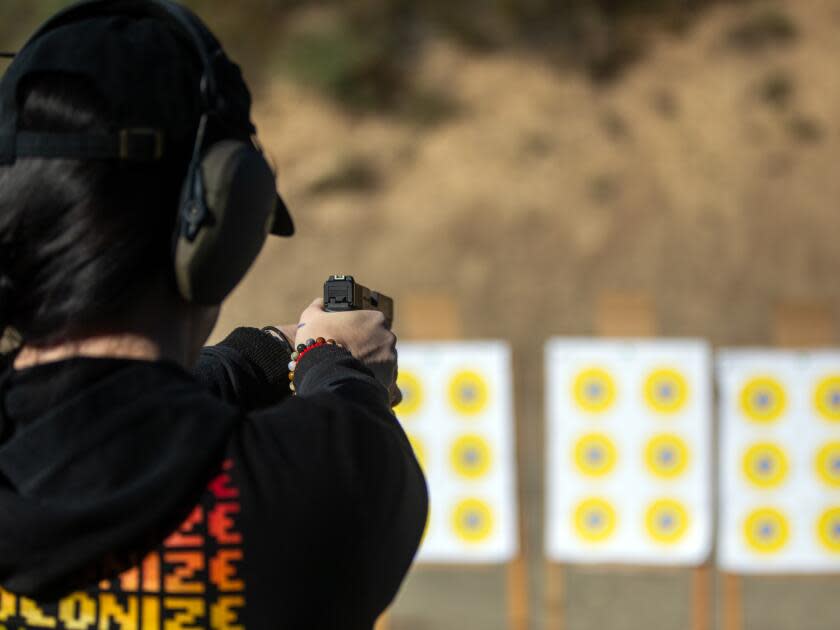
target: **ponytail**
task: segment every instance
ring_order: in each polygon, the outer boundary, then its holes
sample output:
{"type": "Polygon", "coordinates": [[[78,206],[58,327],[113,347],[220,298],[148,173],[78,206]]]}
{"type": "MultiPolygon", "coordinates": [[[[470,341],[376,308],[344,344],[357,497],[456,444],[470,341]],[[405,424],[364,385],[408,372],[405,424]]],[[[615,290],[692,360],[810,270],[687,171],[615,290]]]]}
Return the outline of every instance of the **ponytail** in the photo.
{"type": "MultiPolygon", "coordinates": [[[[152,283],[168,282],[175,287],[171,255],[171,238],[186,161],[131,165],[92,160],[42,159],[19,159],[13,165],[0,168],[0,333],[13,328],[27,345],[48,345],[113,324],[137,306],[137,300],[152,283]]],[[[20,86],[20,128],[58,133],[105,132],[110,128],[109,111],[96,89],[77,76],[52,74],[31,76],[20,86]]]]}

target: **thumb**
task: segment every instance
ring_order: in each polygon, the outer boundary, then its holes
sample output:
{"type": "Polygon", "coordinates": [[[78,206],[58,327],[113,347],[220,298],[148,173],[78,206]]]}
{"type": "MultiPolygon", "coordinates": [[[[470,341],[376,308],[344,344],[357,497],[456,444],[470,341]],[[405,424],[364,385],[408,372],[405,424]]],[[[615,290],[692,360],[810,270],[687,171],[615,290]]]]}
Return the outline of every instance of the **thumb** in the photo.
{"type": "Polygon", "coordinates": [[[311,309],[315,309],[319,311],[324,311],[324,302],[323,297],[318,297],[311,303],[307,310],[311,309]]]}
{"type": "Polygon", "coordinates": [[[301,321],[305,320],[307,316],[311,316],[316,314],[320,314],[324,312],[324,303],[323,298],[319,297],[312,302],[304,311],[301,316],[301,321]]]}
{"type": "Polygon", "coordinates": [[[324,303],[322,298],[318,298],[311,303],[301,314],[297,328],[295,342],[297,343],[306,338],[306,329],[309,323],[324,314],[324,303]]]}

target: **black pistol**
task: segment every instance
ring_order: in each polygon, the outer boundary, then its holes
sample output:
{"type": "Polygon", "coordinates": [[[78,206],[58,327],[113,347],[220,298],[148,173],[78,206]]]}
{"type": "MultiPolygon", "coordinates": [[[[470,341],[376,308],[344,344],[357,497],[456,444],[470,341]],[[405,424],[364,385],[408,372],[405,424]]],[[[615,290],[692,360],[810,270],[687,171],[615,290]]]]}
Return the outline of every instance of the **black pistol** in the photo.
{"type": "Polygon", "coordinates": [[[324,285],[324,300],[325,310],[329,312],[338,312],[354,310],[377,310],[385,315],[389,328],[392,324],[394,316],[394,306],[393,299],[381,293],[373,291],[357,282],[351,275],[333,275],[328,278],[324,285]]]}

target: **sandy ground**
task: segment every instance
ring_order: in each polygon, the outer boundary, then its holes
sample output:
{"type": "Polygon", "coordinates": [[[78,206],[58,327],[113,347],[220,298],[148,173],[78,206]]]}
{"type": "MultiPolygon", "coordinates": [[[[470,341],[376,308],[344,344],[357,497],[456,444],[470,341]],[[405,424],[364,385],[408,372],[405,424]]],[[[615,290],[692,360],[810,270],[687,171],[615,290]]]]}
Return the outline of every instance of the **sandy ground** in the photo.
{"type": "MultiPolygon", "coordinates": [[[[595,87],[577,74],[557,70],[522,52],[476,56],[443,41],[430,46],[415,80],[420,86],[449,93],[461,113],[436,127],[420,127],[386,116],[353,117],[299,87],[279,81],[260,97],[256,111],[262,139],[277,163],[280,186],[295,215],[299,233],[293,240],[272,241],[226,308],[216,336],[236,325],[293,322],[330,273],[351,273],[401,300],[428,291],[446,292],[459,304],[467,338],[508,338],[516,350],[517,421],[523,424],[524,480],[534,582],[533,607],[539,608],[542,474],[541,344],[549,335],[593,333],[593,307],[599,295],[610,290],[639,291],[654,297],[659,329],[663,335],[702,336],[718,344],[762,344],[771,341],[773,305],[784,300],[822,300],[835,310],[840,299],[838,234],[840,230],[840,70],[840,0],[800,0],[783,3],[801,33],[794,43],[747,54],[725,45],[725,34],[744,9],[724,8],[708,12],[686,37],[662,34],[642,62],[612,87],[595,87]],[[348,164],[367,164],[377,175],[379,184],[369,191],[316,194],[313,185],[348,164]],[[790,94],[774,104],[760,95],[781,78],[790,94]]],[[[685,628],[687,580],[647,576],[631,578],[579,575],[570,580],[570,628],[685,628]]],[[[503,628],[501,574],[450,574],[412,577],[397,606],[395,629],[503,628]]],[[[747,585],[747,627],[829,629],[840,623],[836,581],[782,582],[747,585]]]]}

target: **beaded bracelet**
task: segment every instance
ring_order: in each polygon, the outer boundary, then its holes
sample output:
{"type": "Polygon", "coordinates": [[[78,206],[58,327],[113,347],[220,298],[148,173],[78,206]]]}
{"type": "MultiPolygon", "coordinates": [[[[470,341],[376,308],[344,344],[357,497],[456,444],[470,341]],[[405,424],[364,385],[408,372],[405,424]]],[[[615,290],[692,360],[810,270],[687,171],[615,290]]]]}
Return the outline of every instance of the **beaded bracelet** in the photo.
{"type": "Polygon", "coordinates": [[[334,345],[338,347],[344,347],[332,339],[325,339],[321,336],[316,339],[308,339],[305,344],[299,344],[295,350],[291,355],[291,361],[288,366],[289,372],[290,389],[296,396],[296,387],[294,381],[295,373],[297,366],[302,358],[309,352],[315,348],[327,345],[334,345]]]}

